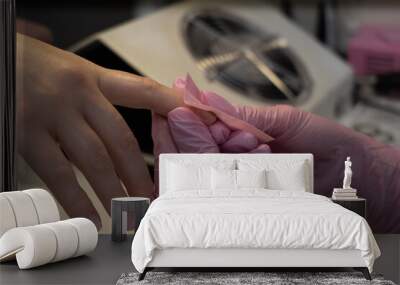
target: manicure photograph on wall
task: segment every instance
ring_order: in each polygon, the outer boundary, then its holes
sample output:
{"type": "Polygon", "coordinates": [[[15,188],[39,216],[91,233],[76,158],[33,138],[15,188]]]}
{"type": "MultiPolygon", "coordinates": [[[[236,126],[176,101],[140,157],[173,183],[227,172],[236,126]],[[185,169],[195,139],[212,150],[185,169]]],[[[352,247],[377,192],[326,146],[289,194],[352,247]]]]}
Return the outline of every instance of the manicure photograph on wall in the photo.
{"type": "Polygon", "coordinates": [[[2,284],[215,284],[370,284],[399,284],[400,280],[400,25],[398,21],[400,5],[397,1],[279,0],[271,1],[120,0],[55,1],[2,0],[0,22],[1,185],[0,196],[0,279],[2,284]]]}

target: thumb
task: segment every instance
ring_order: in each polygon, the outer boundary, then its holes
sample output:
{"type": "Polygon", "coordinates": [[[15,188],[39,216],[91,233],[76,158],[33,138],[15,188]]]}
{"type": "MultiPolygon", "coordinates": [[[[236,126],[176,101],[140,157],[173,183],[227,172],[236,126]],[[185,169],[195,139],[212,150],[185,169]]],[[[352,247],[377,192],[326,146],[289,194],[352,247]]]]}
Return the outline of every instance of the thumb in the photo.
{"type": "Polygon", "coordinates": [[[277,139],[285,135],[296,133],[303,125],[308,123],[311,118],[311,114],[288,105],[277,105],[270,107],[262,107],[260,108],[248,106],[241,106],[237,107],[238,116],[243,120],[277,139]]]}
{"type": "Polygon", "coordinates": [[[219,149],[217,144],[211,134],[207,125],[191,110],[185,107],[181,107],[171,111],[168,115],[168,121],[171,133],[179,152],[184,153],[218,153],[219,149]]]}

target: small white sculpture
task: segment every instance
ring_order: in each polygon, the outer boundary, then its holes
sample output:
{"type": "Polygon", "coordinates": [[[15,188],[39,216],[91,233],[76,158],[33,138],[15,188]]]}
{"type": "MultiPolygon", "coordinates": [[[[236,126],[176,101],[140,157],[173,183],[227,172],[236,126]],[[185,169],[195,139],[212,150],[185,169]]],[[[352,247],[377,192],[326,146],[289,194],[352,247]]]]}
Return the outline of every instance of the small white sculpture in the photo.
{"type": "Polygon", "coordinates": [[[352,189],[351,185],[352,175],[352,168],[351,170],[352,163],[350,159],[350,157],[347,157],[346,161],[344,162],[345,166],[344,175],[343,185],[343,189],[352,189]]]}

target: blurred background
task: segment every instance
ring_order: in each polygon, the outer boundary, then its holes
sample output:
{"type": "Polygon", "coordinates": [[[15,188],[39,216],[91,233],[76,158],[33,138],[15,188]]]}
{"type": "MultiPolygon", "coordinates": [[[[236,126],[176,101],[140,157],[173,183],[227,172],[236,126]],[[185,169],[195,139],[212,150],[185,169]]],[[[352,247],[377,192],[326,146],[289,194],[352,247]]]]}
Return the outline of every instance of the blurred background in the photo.
{"type": "MultiPolygon", "coordinates": [[[[393,0],[375,1],[371,0],[339,1],[245,1],[126,1],[87,0],[83,1],[38,1],[18,0],[17,4],[18,30],[47,41],[58,47],[71,50],[101,65],[133,72],[151,77],[169,86],[176,76],[189,72],[203,89],[212,89],[236,103],[257,104],[269,104],[286,103],[332,118],[387,143],[400,145],[400,132],[394,123],[400,111],[399,102],[400,38],[400,2],[393,0]],[[242,40],[248,41],[247,46],[252,48],[257,45],[264,65],[270,66],[285,87],[281,89],[242,56],[235,57],[235,51],[243,49],[242,40]],[[159,66],[177,61],[181,62],[179,66],[159,66]]],[[[148,115],[139,111],[138,116],[144,120],[143,127],[137,126],[137,133],[144,131],[141,141],[143,151],[151,153],[151,142],[145,134],[148,130],[148,115]]]]}
{"type": "MultiPolygon", "coordinates": [[[[169,86],[177,76],[189,73],[202,89],[214,91],[236,104],[262,105],[287,104],[327,117],[388,144],[400,146],[400,2],[393,0],[370,0],[238,1],[133,1],[123,0],[113,1],[99,0],[43,1],[17,0],[17,31],[31,36],[76,53],[102,66],[123,70],[150,77],[169,86]],[[250,49],[258,54],[256,59],[250,59],[244,55],[250,49]]],[[[135,134],[150,170],[153,171],[153,165],[150,112],[146,110],[136,110],[117,107],[135,134]]],[[[18,158],[18,175],[19,188],[45,187],[40,180],[23,160],[18,158]]],[[[110,219],[91,188],[80,172],[76,171],[80,182],[91,198],[102,218],[103,232],[110,232],[110,219]]],[[[399,262],[400,246],[388,241],[381,248],[397,248],[398,253],[388,257],[386,262],[399,262]]],[[[395,281],[399,279],[399,271],[386,273],[395,281]]],[[[386,270],[378,261],[377,266],[386,270]]]]}

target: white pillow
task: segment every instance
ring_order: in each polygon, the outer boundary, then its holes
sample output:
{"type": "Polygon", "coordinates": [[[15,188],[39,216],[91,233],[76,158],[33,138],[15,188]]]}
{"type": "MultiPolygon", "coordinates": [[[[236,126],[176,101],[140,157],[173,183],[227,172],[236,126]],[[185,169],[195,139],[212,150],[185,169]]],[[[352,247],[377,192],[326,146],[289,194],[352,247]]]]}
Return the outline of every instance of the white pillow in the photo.
{"type": "Polygon", "coordinates": [[[279,160],[271,161],[255,160],[238,160],[238,168],[241,170],[252,170],[267,169],[267,188],[273,190],[305,191],[308,187],[309,182],[306,180],[308,168],[307,169],[305,161],[279,160]]]}
{"type": "Polygon", "coordinates": [[[263,170],[236,170],[236,175],[237,187],[240,188],[267,188],[267,172],[264,168],[263,170]]]}
{"type": "Polygon", "coordinates": [[[274,190],[304,191],[305,193],[307,182],[306,184],[305,166],[304,162],[294,163],[288,164],[270,169],[267,173],[268,188],[274,190]]]}
{"type": "Polygon", "coordinates": [[[180,191],[191,190],[195,189],[198,190],[207,189],[211,189],[211,167],[201,166],[187,166],[182,164],[170,163],[168,167],[167,187],[168,191],[180,191]]]}
{"type": "Polygon", "coordinates": [[[212,180],[211,178],[212,184],[212,189],[215,190],[221,189],[228,190],[236,190],[236,170],[226,169],[220,169],[212,168],[211,174],[212,180]]]}

